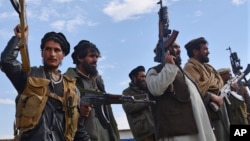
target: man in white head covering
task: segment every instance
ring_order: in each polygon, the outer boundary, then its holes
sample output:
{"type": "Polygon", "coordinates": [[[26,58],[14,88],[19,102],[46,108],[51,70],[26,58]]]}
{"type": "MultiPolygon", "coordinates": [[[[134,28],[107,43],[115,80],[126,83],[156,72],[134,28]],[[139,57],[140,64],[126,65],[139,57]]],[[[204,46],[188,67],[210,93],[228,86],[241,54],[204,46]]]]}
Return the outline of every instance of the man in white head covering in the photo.
{"type": "MultiPolygon", "coordinates": [[[[229,118],[231,124],[249,124],[248,117],[249,113],[247,112],[247,108],[246,103],[244,98],[244,94],[246,93],[243,92],[245,88],[245,86],[238,85],[237,83],[231,85],[231,90],[236,92],[233,94],[235,95],[229,95],[229,97],[228,98],[231,104],[227,104],[227,110],[229,118]],[[242,98],[242,100],[238,100],[240,99],[236,97],[238,97],[242,98]]],[[[233,78],[232,76],[231,69],[229,68],[221,68],[217,70],[217,71],[221,76],[224,82],[225,85],[229,80],[233,78]]]]}

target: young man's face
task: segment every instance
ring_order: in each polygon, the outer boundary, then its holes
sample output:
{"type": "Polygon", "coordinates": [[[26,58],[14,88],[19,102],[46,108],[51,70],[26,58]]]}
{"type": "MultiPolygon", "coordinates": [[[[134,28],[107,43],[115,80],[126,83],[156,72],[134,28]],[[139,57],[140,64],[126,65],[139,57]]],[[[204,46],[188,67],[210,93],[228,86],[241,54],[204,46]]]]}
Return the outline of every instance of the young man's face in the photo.
{"type": "Polygon", "coordinates": [[[42,57],[43,57],[43,61],[44,65],[51,69],[57,69],[62,62],[62,61],[65,56],[65,55],[61,48],[60,44],[54,41],[47,41],[44,45],[44,47],[41,53],[42,57]]]}

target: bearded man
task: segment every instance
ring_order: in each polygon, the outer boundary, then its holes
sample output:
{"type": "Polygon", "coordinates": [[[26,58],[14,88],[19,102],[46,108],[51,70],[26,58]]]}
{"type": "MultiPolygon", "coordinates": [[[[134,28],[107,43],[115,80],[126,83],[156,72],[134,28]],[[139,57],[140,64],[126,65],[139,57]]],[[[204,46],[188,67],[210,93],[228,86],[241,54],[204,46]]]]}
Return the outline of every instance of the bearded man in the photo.
{"type": "Polygon", "coordinates": [[[192,40],[188,42],[185,46],[189,58],[184,67],[184,71],[192,76],[193,79],[198,86],[200,92],[207,109],[211,122],[212,126],[213,126],[217,141],[224,141],[229,140],[229,127],[230,123],[227,114],[227,112],[223,98],[220,95],[220,89],[223,87],[224,83],[220,75],[215,69],[212,65],[209,64],[209,59],[208,55],[210,54],[208,45],[208,41],[203,37],[199,37],[192,40]]]}
{"type": "Polygon", "coordinates": [[[165,57],[163,63],[157,65],[150,68],[147,73],[146,77],[146,81],[148,89],[150,93],[149,96],[150,100],[156,101],[156,104],[151,105],[155,128],[155,134],[157,141],[216,141],[215,136],[213,132],[205,106],[201,98],[200,93],[198,89],[196,84],[192,80],[183,70],[180,66],[181,62],[181,57],[180,55],[181,51],[180,47],[176,41],[165,47],[165,57]]]}
{"type": "MultiPolygon", "coordinates": [[[[90,90],[94,91],[105,92],[104,81],[98,73],[97,66],[98,59],[100,56],[100,52],[96,45],[86,40],[82,40],[74,47],[74,51],[72,54],[73,63],[76,64],[76,68],[68,68],[66,74],[72,77],[76,77],[76,84],[81,94],[81,99],[85,94],[85,90],[90,90]]],[[[91,141],[119,141],[120,139],[117,124],[114,117],[112,110],[111,105],[104,105],[103,107],[104,113],[100,110],[96,110],[97,107],[94,107],[95,105],[84,103],[82,99],[81,104],[81,113],[84,118],[84,124],[88,133],[90,134],[91,141]],[[105,127],[102,121],[98,118],[101,114],[105,114],[104,116],[108,118],[109,121],[107,127],[105,127]]]]}
{"type": "MultiPolygon", "coordinates": [[[[148,103],[123,103],[123,108],[126,114],[129,125],[132,133],[136,141],[155,141],[154,133],[154,129],[153,118],[150,104],[148,103]]],[[[129,84],[129,87],[124,90],[122,94],[126,96],[133,96],[135,99],[146,100],[148,99],[148,92],[145,79],[146,79],[145,69],[144,66],[139,66],[135,68],[129,73],[129,77],[131,81],[129,84]]]]}

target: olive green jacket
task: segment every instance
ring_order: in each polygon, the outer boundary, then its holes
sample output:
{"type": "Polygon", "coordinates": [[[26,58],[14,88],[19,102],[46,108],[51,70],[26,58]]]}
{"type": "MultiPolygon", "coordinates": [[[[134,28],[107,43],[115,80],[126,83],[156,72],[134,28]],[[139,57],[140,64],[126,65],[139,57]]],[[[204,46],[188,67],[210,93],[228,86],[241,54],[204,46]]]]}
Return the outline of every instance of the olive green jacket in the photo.
{"type": "MultiPolygon", "coordinates": [[[[128,122],[132,133],[136,141],[142,141],[147,137],[153,134],[154,132],[154,127],[153,118],[151,110],[151,105],[150,107],[149,103],[123,103],[122,105],[127,117],[128,122]]],[[[135,99],[139,99],[143,100],[144,99],[148,99],[148,93],[145,91],[141,90],[136,86],[130,83],[130,86],[123,91],[123,95],[128,96],[134,96],[135,99]]]]}
{"type": "MultiPolygon", "coordinates": [[[[120,138],[116,121],[113,114],[111,105],[104,105],[105,110],[107,111],[106,113],[106,117],[108,117],[110,122],[108,127],[106,128],[102,126],[98,117],[98,115],[103,113],[96,113],[99,112],[95,110],[95,104],[93,109],[90,113],[88,117],[85,117],[84,122],[84,124],[89,135],[90,135],[91,141],[118,141],[121,139],[120,138]]],[[[76,68],[68,68],[68,69],[65,74],[72,77],[76,78],[76,84],[81,94],[82,98],[85,94],[84,89],[93,89],[98,90],[105,93],[105,89],[103,81],[100,75],[98,75],[94,77],[89,77],[85,76],[78,72],[76,68]]]]}

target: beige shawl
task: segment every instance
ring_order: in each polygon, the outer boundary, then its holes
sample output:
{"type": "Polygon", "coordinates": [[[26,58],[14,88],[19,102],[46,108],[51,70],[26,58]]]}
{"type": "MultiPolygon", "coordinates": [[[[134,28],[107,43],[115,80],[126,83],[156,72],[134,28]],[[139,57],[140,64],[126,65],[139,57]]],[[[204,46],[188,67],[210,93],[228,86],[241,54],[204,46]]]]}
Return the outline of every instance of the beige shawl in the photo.
{"type": "Polygon", "coordinates": [[[223,81],[221,77],[217,71],[210,65],[206,63],[203,64],[196,60],[192,58],[188,60],[184,67],[184,71],[189,74],[196,83],[203,97],[207,91],[214,93],[218,95],[219,95],[219,91],[223,86],[223,81]]]}

